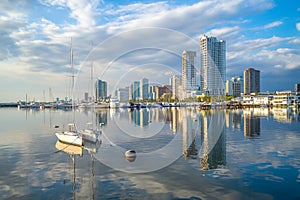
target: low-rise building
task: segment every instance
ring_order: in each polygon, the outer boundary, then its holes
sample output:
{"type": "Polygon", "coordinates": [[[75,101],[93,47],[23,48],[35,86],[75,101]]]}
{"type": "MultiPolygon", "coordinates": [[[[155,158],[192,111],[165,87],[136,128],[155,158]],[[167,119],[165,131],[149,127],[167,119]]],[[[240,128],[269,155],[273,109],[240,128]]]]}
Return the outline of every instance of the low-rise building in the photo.
{"type": "Polygon", "coordinates": [[[273,106],[278,107],[298,106],[300,102],[300,96],[297,95],[291,91],[284,91],[280,92],[276,92],[274,96],[274,98],[272,102],[273,106]]]}

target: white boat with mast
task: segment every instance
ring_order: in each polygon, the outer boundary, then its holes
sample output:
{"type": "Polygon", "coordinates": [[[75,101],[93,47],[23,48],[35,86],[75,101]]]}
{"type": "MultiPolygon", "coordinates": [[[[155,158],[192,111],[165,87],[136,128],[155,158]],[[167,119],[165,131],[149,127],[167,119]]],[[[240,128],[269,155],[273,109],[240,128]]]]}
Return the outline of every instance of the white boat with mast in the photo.
{"type": "Polygon", "coordinates": [[[70,52],[70,62],[72,73],[72,106],[73,118],[73,122],[68,124],[68,128],[70,128],[66,131],[64,131],[56,132],[55,134],[60,141],[66,143],[81,146],[83,145],[81,133],[76,130],[75,120],[75,116],[74,93],[74,78],[73,59],[72,40],[72,38],[71,37],[70,52]]]}
{"type": "MultiPolygon", "coordinates": [[[[95,113],[95,108],[94,97],[92,97],[92,102],[94,102],[90,105],[92,108],[92,114],[91,112],[92,118],[92,122],[87,123],[87,128],[82,130],[79,130],[79,132],[82,136],[83,140],[84,140],[95,143],[99,140],[100,132],[100,131],[93,126],[94,119],[93,116],[95,113]]],[[[90,77],[91,83],[91,89],[93,94],[93,62],[91,64],[91,74],[90,72],[91,79],[90,77]]]]}

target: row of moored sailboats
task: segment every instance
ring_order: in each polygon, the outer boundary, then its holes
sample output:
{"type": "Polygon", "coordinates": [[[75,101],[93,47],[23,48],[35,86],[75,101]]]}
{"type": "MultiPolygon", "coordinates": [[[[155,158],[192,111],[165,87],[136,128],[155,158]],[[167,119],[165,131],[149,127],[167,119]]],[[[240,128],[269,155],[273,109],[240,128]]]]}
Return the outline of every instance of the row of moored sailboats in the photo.
{"type": "MultiPolygon", "coordinates": [[[[66,143],[74,145],[82,146],[84,144],[84,140],[86,141],[95,143],[99,140],[100,132],[99,130],[95,129],[93,129],[93,124],[91,123],[87,123],[88,127],[87,128],[82,130],[78,130],[76,129],[75,120],[75,107],[74,102],[72,97],[72,105],[73,119],[73,123],[68,124],[68,129],[69,130],[56,132],[55,134],[60,141],[66,143]]],[[[72,40],[71,38],[70,51],[70,63],[72,71],[72,95],[74,98],[73,94],[74,90],[74,78],[73,59],[72,40]]],[[[92,73],[93,69],[91,66],[91,79],[92,77],[92,73]]]]}

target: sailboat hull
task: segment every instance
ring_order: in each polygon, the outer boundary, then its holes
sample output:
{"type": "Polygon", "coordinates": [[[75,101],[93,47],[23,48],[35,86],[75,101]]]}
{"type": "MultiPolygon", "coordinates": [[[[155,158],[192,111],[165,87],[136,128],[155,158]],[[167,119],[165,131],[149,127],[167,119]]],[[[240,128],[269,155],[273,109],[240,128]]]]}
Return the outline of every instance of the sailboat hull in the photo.
{"type": "Polygon", "coordinates": [[[60,141],[66,143],[74,145],[82,146],[83,142],[82,144],[82,137],[78,134],[71,132],[59,132],[55,133],[55,134],[60,141]]]}
{"type": "Polygon", "coordinates": [[[94,142],[93,143],[97,142],[98,138],[100,134],[98,131],[86,129],[84,130],[79,130],[79,132],[82,136],[83,140],[86,140],[90,142],[94,142]]]}

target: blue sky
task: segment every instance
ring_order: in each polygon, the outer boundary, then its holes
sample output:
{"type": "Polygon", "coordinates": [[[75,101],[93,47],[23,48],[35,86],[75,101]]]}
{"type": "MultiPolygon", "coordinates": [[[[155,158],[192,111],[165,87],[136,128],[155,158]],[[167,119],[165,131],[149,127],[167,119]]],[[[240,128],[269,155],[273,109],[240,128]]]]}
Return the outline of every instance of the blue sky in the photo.
{"type": "Polygon", "coordinates": [[[253,67],[261,71],[261,91],[292,90],[295,83],[300,82],[300,2],[293,0],[282,1],[276,0],[241,0],[177,1],[173,0],[167,1],[126,1],[75,0],[26,0],[22,1],[4,0],[0,2],[0,85],[1,91],[0,102],[24,100],[27,93],[29,99],[44,100],[50,100],[49,87],[54,97],[62,97],[70,95],[70,72],[69,57],[70,37],[72,41],[76,78],[75,95],[79,98],[83,98],[83,92],[91,90],[91,65],[94,70],[93,79],[100,78],[108,82],[110,91],[129,85],[131,81],[146,77],[153,83],[167,84],[171,75],[181,73],[181,53],[185,49],[199,52],[199,37],[204,34],[226,40],[227,48],[227,78],[238,75],[242,76],[244,69],[253,67]]]}

